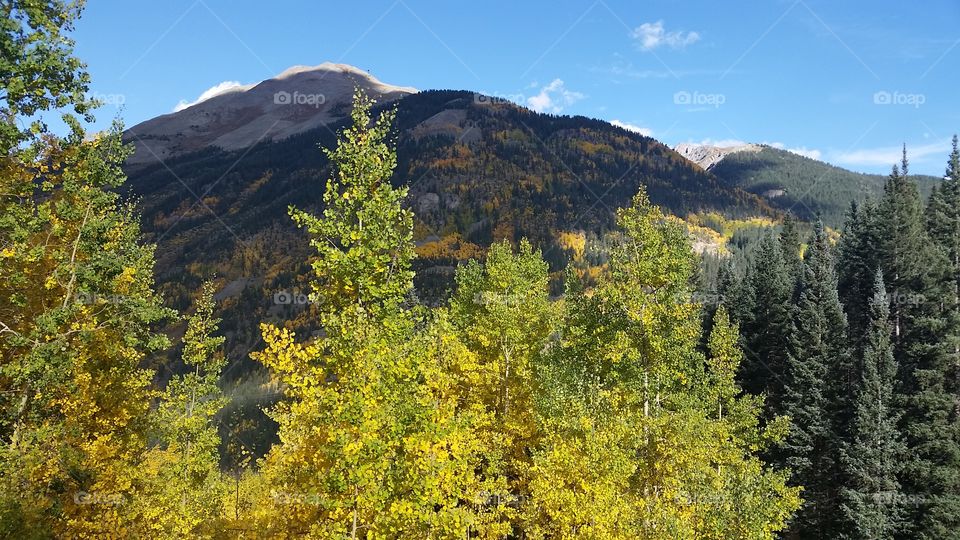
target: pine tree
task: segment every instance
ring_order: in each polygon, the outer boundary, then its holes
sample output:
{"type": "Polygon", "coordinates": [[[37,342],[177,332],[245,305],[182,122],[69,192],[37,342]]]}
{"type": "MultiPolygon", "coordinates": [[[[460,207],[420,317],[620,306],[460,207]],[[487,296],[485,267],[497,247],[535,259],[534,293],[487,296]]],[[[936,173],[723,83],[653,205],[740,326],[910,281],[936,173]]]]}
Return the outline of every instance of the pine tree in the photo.
{"type": "Polygon", "coordinates": [[[749,272],[749,294],[752,298],[752,313],[742,326],[743,344],[746,357],[741,369],[740,380],[745,391],[753,395],[766,394],[766,418],[771,418],[779,412],[782,399],[792,321],[792,306],[791,301],[793,288],[778,240],[769,234],[762,239],[755,253],[749,272]]]}
{"type": "Polygon", "coordinates": [[[878,269],[875,279],[874,293],[870,303],[870,325],[864,339],[864,349],[859,363],[860,381],[855,387],[854,413],[849,437],[844,441],[840,462],[844,484],[841,493],[841,522],[840,537],[852,539],[892,539],[902,524],[903,509],[908,503],[897,480],[905,450],[898,426],[900,415],[894,389],[897,373],[897,365],[893,355],[889,317],[889,300],[883,281],[882,271],[878,269]]]}
{"type": "Polygon", "coordinates": [[[861,340],[869,326],[869,298],[871,298],[874,275],[881,262],[880,220],[876,203],[869,200],[862,204],[852,203],[839,244],[838,253],[838,284],[841,301],[847,315],[851,341],[859,349],[861,340]]]}
{"type": "Polygon", "coordinates": [[[960,150],[957,137],[955,134],[943,183],[935,187],[928,202],[926,213],[926,224],[927,230],[936,247],[948,262],[949,282],[946,287],[947,295],[943,300],[946,306],[948,319],[947,323],[952,330],[948,332],[949,346],[952,351],[954,367],[949,377],[948,384],[953,394],[958,397],[958,408],[960,408],[960,150]]]}
{"type": "Polygon", "coordinates": [[[735,266],[734,261],[731,259],[724,262],[721,266],[721,270],[718,274],[718,282],[717,286],[721,304],[725,306],[732,321],[741,326],[747,325],[752,320],[755,300],[750,275],[751,268],[749,264],[744,264],[742,270],[735,266]]]}
{"type": "Polygon", "coordinates": [[[779,236],[780,245],[787,271],[789,275],[789,280],[791,284],[795,284],[800,280],[802,273],[802,267],[801,240],[796,218],[789,212],[784,219],[779,236]]]}
{"type": "Polygon", "coordinates": [[[922,205],[916,184],[908,178],[908,165],[905,150],[901,168],[895,167],[886,184],[879,211],[884,278],[891,298],[891,320],[893,327],[894,354],[899,366],[898,391],[904,398],[904,413],[900,426],[905,434],[908,449],[900,481],[911,505],[908,509],[907,526],[900,535],[905,538],[960,538],[960,449],[955,418],[956,402],[948,387],[953,355],[951,317],[942,299],[950,297],[949,263],[942,252],[934,248],[924,228],[922,205]]]}
{"type": "Polygon", "coordinates": [[[778,457],[794,472],[794,483],[803,485],[804,504],[790,528],[803,538],[833,538],[836,533],[837,476],[838,438],[844,431],[848,409],[847,398],[852,379],[851,359],[847,346],[846,320],[837,293],[837,280],[829,244],[822,223],[818,223],[804,263],[804,272],[800,287],[782,411],[791,421],[791,431],[778,457]]]}

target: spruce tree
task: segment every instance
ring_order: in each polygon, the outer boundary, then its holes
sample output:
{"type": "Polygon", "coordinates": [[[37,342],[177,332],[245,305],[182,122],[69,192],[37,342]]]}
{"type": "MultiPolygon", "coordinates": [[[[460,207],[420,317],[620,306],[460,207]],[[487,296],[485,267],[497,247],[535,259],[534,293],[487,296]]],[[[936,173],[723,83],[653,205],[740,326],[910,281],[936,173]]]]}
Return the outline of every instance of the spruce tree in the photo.
{"type": "Polygon", "coordinates": [[[749,324],[753,317],[754,305],[755,300],[750,277],[750,265],[744,261],[743,268],[739,270],[732,259],[725,261],[722,265],[719,273],[717,286],[719,297],[719,303],[726,307],[728,313],[733,322],[742,326],[749,324]]]}
{"type": "Polygon", "coordinates": [[[869,300],[872,294],[873,278],[876,270],[881,263],[881,258],[877,204],[869,200],[861,204],[852,203],[838,247],[838,282],[840,297],[848,319],[851,341],[858,345],[869,325],[869,300]]]}
{"type": "Polygon", "coordinates": [[[875,277],[874,293],[870,301],[870,325],[863,340],[864,348],[859,364],[859,382],[855,389],[855,400],[850,435],[845,441],[841,450],[840,464],[844,485],[841,491],[841,519],[839,537],[853,539],[892,539],[900,525],[906,500],[897,479],[905,449],[898,427],[900,415],[894,392],[897,368],[893,353],[889,315],[889,301],[883,281],[882,271],[878,270],[875,277]]]}
{"type": "MultiPolygon", "coordinates": [[[[926,211],[926,222],[927,230],[936,247],[947,261],[949,268],[948,272],[947,295],[942,299],[947,309],[948,323],[951,329],[948,348],[953,354],[953,364],[960,367],[960,299],[960,150],[957,137],[955,134],[943,183],[935,188],[929,200],[926,211]]],[[[955,394],[960,393],[960,371],[956,366],[950,377],[950,389],[955,394]]]]}
{"type": "Polygon", "coordinates": [[[952,287],[954,295],[951,302],[956,306],[958,284],[960,280],[960,148],[958,148],[958,139],[955,134],[952,143],[952,149],[942,184],[934,188],[928,203],[926,213],[926,223],[928,232],[939,248],[943,250],[947,256],[951,267],[953,280],[952,287]]]}
{"type": "Polygon", "coordinates": [[[833,538],[836,530],[838,432],[842,432],[846,421],[847,396],[851,382],[850,354],[848,350],[846,321],[837,292],[837,281],[830,246],[822,223],[818,223],[804,263],[788,365],[782,412],[791,418],[791,431],[782,450],[782,461],[794,472],[794,482],[804,486],[803,497],[805,501],[790,529],[804,538],[833,538]]]}
{"type": "Polygon", "coordinates": [[[909,500],[907,526],[901,534],[903,538],[960,538],[960,446],[957,435],[956,402],[948,386],[952,365],[953,350],[950,341],[952,319],[943,299],[950,296],[949,264],[942,251],[935,249],[924,227],[923,210],[917,186],[908,176],[908,164],[905,151],[901,168],[895,167],[886,184],[879,211],[879,220],[884,278],[890,294],[894,352],[899,368],[898,387],[904,398],[904,413],[900,425],[905,435],[908,450],[900,479],[909,500]]]}
{"type": "Polygon", "coordinates": [[[802,258],[801,254],[802,246],[801,239],[796,220],[793,215],[788,213],[784,219],[780,232],[779,239],[785,265],[790,276],[791,283],[796,283],[800,278],[802,274],[802,258]]]}
{"type": "Polygon", "coordinates": [[[885,281],[893,300],[891,304],[891,319],[893,323],[894,340],[897,345],[903,345],[907,312],[911,302],[906,301],[922,291],[924,285],[921,278],[928,268],[923,268],[930,253],[930,243],[924,229],[922,202],[916,184],[908,179],[908,164],[905,148],[901,166],[894,165],[884,187],[884,195],[879,208],[879,236],[885,281]]]}
{"type": "Polygon", "coordinates": [[[754,255],[745,287],[748,291],[751,311],[749,318],[742,323],[745,358],[740,374],[743,388],[746,392],[756,395],[763,393],[767,394],[766,409],[766,418],[771,418],[778,412],[783,392],[783,383],[786,369],[791,325],[791,307],[792,287],[778,240],[769,235],[764,237],[754,255]]]}

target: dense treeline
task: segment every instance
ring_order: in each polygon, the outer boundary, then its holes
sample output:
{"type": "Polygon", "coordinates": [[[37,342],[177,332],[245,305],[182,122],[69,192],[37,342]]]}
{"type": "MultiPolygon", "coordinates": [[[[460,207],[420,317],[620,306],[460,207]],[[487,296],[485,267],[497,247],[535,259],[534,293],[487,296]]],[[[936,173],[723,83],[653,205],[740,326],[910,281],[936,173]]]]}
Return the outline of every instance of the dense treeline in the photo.
{"type": "Polygon", "coordinates": [[[740,324],[746,359],[740,372],[745,390],[766,395],[767,419],[782,415],[791,418],[791,429],[785,444],[769,453],[770,460],[793,471],[793,485],[804,485],[804,503],[791,524],[791,531],[801,538],[956,538],[960,533],[960,393],[958,363],[958,295],[960,228],[960,153],[955,136],[944,182],[934,189],[925,207],[917,185],[908,174],[907,153],[887,178],[880,198],[851,205],[844,230],[837,245],[831,245],[822,224],[817,226],[800,260],[801,245],[792,225],[763,239],[745,268],[724,268],[719,279],[722,302],[740,324]]]}

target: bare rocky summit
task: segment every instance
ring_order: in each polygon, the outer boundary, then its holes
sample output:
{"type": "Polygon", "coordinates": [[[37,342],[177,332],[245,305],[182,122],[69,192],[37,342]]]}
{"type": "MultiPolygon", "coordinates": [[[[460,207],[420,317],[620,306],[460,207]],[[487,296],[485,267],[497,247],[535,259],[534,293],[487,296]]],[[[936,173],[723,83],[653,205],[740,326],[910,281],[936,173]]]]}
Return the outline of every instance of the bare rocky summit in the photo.
{"type": "Polygon", "coordinates": [[[176,112],[160,116],[133,126],[125,134],[125,140],[135,144],[135,153],[128,158],[127,165],[144,165],[215,145],[227,151],[246,148],[262,140],[280,140],[341,119],[349,114],[352,94],[357,86],[380,102],[393,100],[418,91],[414,88],[395,86],[383,83],[365,71],[346,64],[323,63],[317,66],[293,66],[275,77],[256,84],[236,87],[176,112]]]}
{"type": "Polygon", "coordinates": [[[740,152],[759,152],[763,146],[756,144],[748,144],[733,146],[718,146],[683,143],[676,146],[674,150],[682,156],[696,164],[705,170],[709,170],[716,164],[729,154],[740,152]]]}

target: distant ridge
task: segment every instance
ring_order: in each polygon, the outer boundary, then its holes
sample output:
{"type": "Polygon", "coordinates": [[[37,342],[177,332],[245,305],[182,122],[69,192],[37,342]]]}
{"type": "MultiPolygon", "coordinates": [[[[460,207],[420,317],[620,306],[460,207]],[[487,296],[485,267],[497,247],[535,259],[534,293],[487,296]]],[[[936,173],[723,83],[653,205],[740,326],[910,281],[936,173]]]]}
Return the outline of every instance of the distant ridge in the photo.
{"type": "MultiPolygon", "coordinates": [[[[879,197],[887,177],[882,175],[858,173],[786,150],[763,144],[749,144],[721,147],[707,145],[681,144],[674,148],[679,154],[713,174],[727,187],[746,191],[762,198],[772,207],[792,213],[805,220],[821,219],[829,226],[840,227],[852,201],[861,202],[870,197],[879,197]]],[[[913,175],[923,195],[927,196],[939,179],[931,176],[913,175]]]]}

